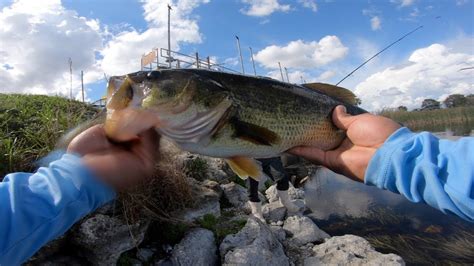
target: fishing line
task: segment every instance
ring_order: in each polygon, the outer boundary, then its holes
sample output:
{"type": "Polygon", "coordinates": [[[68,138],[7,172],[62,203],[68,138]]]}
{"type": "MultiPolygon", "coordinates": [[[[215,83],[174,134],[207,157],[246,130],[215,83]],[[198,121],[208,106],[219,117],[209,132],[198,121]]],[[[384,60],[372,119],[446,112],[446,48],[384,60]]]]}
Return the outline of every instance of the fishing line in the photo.
{"type": "Polygon", "coordinates": [[[336,86],[353,74],[355,72],[377,56],[405,38],[425,26],[422,25],[407,33],[395,41],[390,44],[374,55],[365,61],[360,65],[348,74],[342,79],[337,83],[335,84],[336,86]]]}

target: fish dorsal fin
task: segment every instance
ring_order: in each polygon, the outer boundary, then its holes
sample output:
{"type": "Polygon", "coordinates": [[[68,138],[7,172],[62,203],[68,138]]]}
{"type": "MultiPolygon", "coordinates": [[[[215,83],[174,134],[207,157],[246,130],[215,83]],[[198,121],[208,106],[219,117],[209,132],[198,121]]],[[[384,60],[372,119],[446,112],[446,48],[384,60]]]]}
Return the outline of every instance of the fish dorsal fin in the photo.
{"type": "Polygon", "coordinates": [[[316,91],[321,92],[327,95],[335,98],[343,102],[355,105],[356,103],[356,98],[355,94],[351,91],[347,89],[333,85],[324,83],[309,83],[307,84],[303,84],[301,85],[305,87],[316,91]]]}
{"type": "Polygon", "coordinates": [[[234,117],[229,120],[234,129],[234,137],[240,138],[251,142],[255,144],[260,145],[270,146],[276,144],[280,142],[280,137],[274,132],[266,128],[253,124],[242,121],[235,117],[234,117]]]}

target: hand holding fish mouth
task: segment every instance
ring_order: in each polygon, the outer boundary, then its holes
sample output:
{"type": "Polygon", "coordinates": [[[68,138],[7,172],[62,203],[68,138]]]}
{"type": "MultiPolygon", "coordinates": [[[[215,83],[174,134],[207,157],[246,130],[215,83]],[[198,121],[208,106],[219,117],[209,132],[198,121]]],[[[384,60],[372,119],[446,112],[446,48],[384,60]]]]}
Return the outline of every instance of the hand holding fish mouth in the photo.
{"type": "Polygon", "coordinates": [[[83,163],[99,178],[104,182],[118,191],[123,191],[144,180],[152,176],[158,155],[160,137],[154,129],[148,130],[138,135],[136,139],[123,143],[118,144],[110,141],[106,136],[103,125],[96,125],[86,130],[74,138],[67,148],[67,152],[81,155],[83,163]]]}
{"type": "Polygon", "coordinates": [[[325,151],[314,147],[302,146],[291,149],[288,151],[295,155],[301,156],[310,161],[320,164],[360,182],[364,181],[366,169],[371,159],[377,150],[391,134],[401,127],[398,123],[388,118],[383,117],[370,114],[362,114],[353,116],[346,113],[345,106],[337,106],[334,111],[332,117],[334,124],[340,129],[345,130],[347,136],[343,141],[340,146],[333,150],[325,151]]]}

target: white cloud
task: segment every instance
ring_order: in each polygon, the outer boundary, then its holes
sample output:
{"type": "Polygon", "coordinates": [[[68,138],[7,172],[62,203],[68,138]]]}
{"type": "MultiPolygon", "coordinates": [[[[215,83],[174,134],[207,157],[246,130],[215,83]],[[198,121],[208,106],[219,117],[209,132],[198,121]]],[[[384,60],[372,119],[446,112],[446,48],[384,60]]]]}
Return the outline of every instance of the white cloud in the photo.
{"type": "Polygon", "coordinates": [[[389,2],[394,3],[399,5],[399,7],[405,7],[410,6],[416,1],[414,0],[392,0],[389,2]]]}
{"type": "Polygon", "coordinates": [[[310,9],[314,12],[317,12],[318,8],[317,4],[315,0],[298,0],[299,3],[304,7],[310,9]]]}
{"type": "Polygon", "coordinates": [[[281,62],[282,65],[289,68],[306,69],[323,66],[346,56],[348,52],[348,48],[343,45],[337,36],[326,36],[319,41],[305,42],[301,40],[293,41],[284,46],[271,45],[258,52],[255,56],[255,60],[267,68],[278,68],[278,62],[281,62]]]}
{"type": "Polygon", "coordinates": [[[371,23],[371,29],[375,31],[381,29],[381,19],[377,16],[373,16],[375,17],[372,17],[370,21],[371,23]]]}
{"type": "Polygon", "coordinates": [[[247,15],[252,16],[260,17],[263,16],[267,16],[273,13],[278,11],[287,12],[291,9],[291,5],[283,5],[278,2],[278,0],[242,0],[243,4],[249,5],[245,8],[241,9],[241,12],[247,15]]]}
{"type": "Polygon", "coordinates": [[[319,75],[316,80],[321,81],[319,82],[324,82],[330,79],[336,75],[336,72],[329,70],[328,70],[324,72],[319,75]]]}
{"type": "Polygon", "coordinates": [[[422,48],[414,51],[408,59],[408,62],[397,67],[389,67],[372,75],[356,86],[355,92],[362,100],[363,106],[371,110],[378,110],[388,107],[396,107],[402,105],[412,108],[419,107],[424,98],[433,98],[439,100],[444,100],[447,95],[455,93],[467,94],[474,93],[474,81],[471,73],[458,70],[469,65],[474,65],[474,56],[471,54],[459,52],[440,44],[433,44],[428,47],[422,48]]]}
{"type": "MultiPolygon", "coordinates": [[[[79,70],[90,72],[96,71],[95,53],[102,48],[102,39],[97,20],[89,19],[80,16],[74,11],[65,9],[58,0],[41,1],[29,0],[16,0],[9,6],[2,9],[0,13],[0,40],[1,44],[0,49],[0,92],[58,94],[69,95],[69,73],[68,58],[72,57],[74,74],[73,81],[74,91],[72,95],[76,95],[79,89],[79,70]]],[[[87,75],[86,80],[91,77],[87,75]]]]}
{"type": "MultiPolygon", "coordinates": [[[[144,17],[148,24],[148,28],[142,32],[132,29],[127,30],[119,33],[108,42],[101,53],[103,57],[101,64],[105,72],[109,75],[115,75],[140,70],[140,61],[141,55],[148,52],[155,47],[167,47],[167,0],[143,0],[144,17]]],[[[179,43],[200,43],[202,39],[197,22],[197,18],[192,16],[192,11],[198,6],[209,2],[209,0],[179,0],[172,6],[171,17],[171,30],[172,41],[171,46],[172,50],[179,50],[179,43]]]]}

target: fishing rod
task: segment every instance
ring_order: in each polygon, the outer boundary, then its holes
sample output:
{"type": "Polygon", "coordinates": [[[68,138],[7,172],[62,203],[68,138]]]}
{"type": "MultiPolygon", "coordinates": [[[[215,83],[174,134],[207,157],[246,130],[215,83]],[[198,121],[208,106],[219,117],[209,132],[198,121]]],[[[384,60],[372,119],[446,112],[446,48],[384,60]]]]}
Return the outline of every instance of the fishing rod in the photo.
{"type": "Polygon", "coordinates": [[[361,68],[370,61],[376,57],[380,54],[388,49],[392,46],[399,42],[408,36],[415,32],[424,27],[423,25],[422,25],[407,33],[401,37],[384,48],[371,57],[365,61],[360,65],[348,74],[336,84],[336,86],[346,79],[354,73],[359,69],[361,68]]]}

